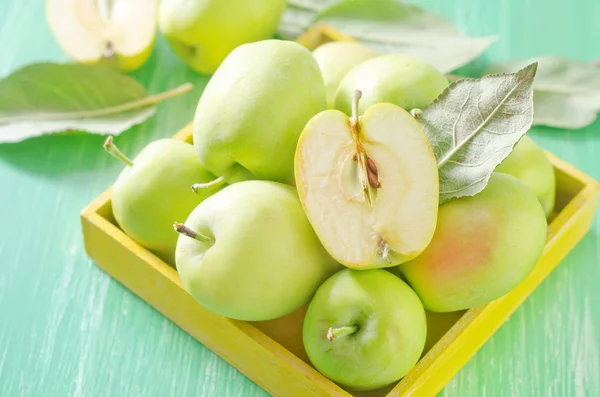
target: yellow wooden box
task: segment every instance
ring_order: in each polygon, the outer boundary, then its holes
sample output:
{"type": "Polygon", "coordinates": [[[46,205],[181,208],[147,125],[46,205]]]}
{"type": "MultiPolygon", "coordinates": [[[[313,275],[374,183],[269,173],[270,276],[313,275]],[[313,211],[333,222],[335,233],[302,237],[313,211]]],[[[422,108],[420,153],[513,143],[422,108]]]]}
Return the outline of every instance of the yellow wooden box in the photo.
{"type": "MultiPolygon", "coordinates": [[[[441,314],[428,313],[428,337],[424,353],[418,364],[399,383],[378,391],[366,393],[349,393],[324,377],[310,365],[302,346],[301,327],[306,307],[281,319],[253,323],[227,319],[200,306],[183,287],[175,270],[132,240],[118,228],[112,214],[110,188],[80,212],[86,251],[97,265],[203,344],[273,395],[287,397],[332,396],[431,396],[438,392],[502,324],[590,229],[600,193],[600,185],[590,177],[549,153],[556,172],[557,187],[556,211],[550,219],[548,239],[543,255],[531,274],[516,288],[506,295],[486,305],[461,312],[441,314]]],[[[327,41],[348,39],[330,28],[316,27],[300,38],[299,42],[311,49],[327,41]]],[[[192,129],[190,124],[174,137],[191,143],[192,129]]]]}

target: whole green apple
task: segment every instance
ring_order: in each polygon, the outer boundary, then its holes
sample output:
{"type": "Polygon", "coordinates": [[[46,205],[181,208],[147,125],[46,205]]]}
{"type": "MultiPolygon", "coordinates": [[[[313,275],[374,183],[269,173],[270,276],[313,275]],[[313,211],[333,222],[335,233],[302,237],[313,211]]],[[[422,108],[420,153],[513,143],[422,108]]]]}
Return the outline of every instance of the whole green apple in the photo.
{"type": "Polygon", "coordinates": [[[426,338],[426,316],[423,306],[414,291],[403,281],[391,273],[382,269],[362,270],[345,269],[332,276],[319,287],[309,306],[303,326],[303,342],[309,358],[316,369],[335,382],[351,390],[373,390],[393,383],[405,376],[418,361],[422,353],[426,338]]]}
{"type": "Polygon", "coordinates": [[[310,118],[325,109],[325,88],[320,70],[310,51],[295,42],[279,40],[266,40],[240,46],[230,54],[210,80],[199,101],[194,120],[194,143],[200,160],[208,170],[220,178],[215,184],[251,179],[271,180],[290,184],[294,183],[294,156],[299,136],[310,118]]]}
{"type": "Polygon", "coordinates": [[[210,74],[214,72],[230,52],[242,44],[267,39],[274,34],[286,5],[286,0],[226,0],[164,0],[160,3],[158,21],[159,28],[165,36],[173,49],[188,65],[199,73],[210,74]]]}
{"type": "Polygon", "coordinates": [[[327,92],[327,108],[333,108],[336,92],[343,78],[353,67],[366,60],[375,57],[378,53],[357,42],[349,42],[334,41],[328,42],[316,48],[313,52],[313,54],[322,72],[327,92]]]}
{"type": "Polygon", "coordinates": [[[547,217],[550,216],[554,208],[556,184],[554,170],[553,166],[542,148],[537,145],[530,137],[524,136],[515,146],[513,150],[510,154],[495,170],[496,171],[512,175],[518,179],[535,193],[539,200],[547,217]]]}
{"type": "Polygon", "coordinates": [[[485,188],[474,196],[457,198],[439,207],[437,229],[429,246],[416,258],[399,266],[399,270],[419,296],[426,309],[435,312],[448,312],[466,309],[485,304],[506,294],[518,285],[533,269],[543,252],[547,235],[547,222],[541,205],[532,191],[513,176],[494,172],[485,188]]]}
{"type": "Polygon", "coordinates": [[[226,187],[203,202],[191,213],[184,224],[176,224],[176,230],[183,234],[178,239],[176,255],[176,267],[184,286],[201,305],[221,315],[239,320],[256,321],[268,320],[286,315],[307,304],[321,283],[338,269],[339,265],[328,255],[315,234],[303,210],[295,188],[288,185],[270,181],[244,181],[226,187]]]}
{"type": "Polygon", "coordinates": [[[415,109],[423,109],[430,105],[449,84],[445,76],[432,66],[416,57],[403,54],[385,54],[362,62],[349,71],[342,80],[336,93],[334,107],[350,115],[352,110],[352,104],[351,100],[354,90],[362,90],[363,98],[360,104],[359,113],[363,113],[367,108],[375,104],[385,102],[397,105],[408,111],[415,109]]]}
{"type": "Polygon", "coordinates": [[[112,209],[114,217],[121,229],[134,240],[156,254],[171,265],[175,265],[175,250],[178,236],[172,231],[173,221],[186,218],[199,203],[218,189],[207,189],[196,195],[189,189],[195,181],[211,181],[215,177],[203,168],[192,145],[175,139],[160,139],[149,144],[131,161],[114,145],[110,136],[104,145],[106,150],[124,162],[126,166],[120,174],[112,188],[112,209]]]}

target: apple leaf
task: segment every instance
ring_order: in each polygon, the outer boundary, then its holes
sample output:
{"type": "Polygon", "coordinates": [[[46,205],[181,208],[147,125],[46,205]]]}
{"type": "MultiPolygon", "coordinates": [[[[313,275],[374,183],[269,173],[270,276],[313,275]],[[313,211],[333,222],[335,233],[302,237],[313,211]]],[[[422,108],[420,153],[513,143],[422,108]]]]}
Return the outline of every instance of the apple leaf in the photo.
{"type": "Polygon", "coordinates": [[[537,63],[533,63],[515,73],[484,76],[480,79],[466,79],[454,81],[422,114],[420,120],[428,136],[438,163],[440,182],[440,204],[459,197],[475,195],[485,187],[492,172],[510,153],[514,146],[531,127],[533,119],[533,80],[536,73],[537,63]]]}
{"type": "Polygon", "coordinates": [[[283,14],[278,27],[277,34],[282,38],[288,40],[294,40],[307,30],[313,23],[318,13],[340,0],[288,0],[288,5],[283,14]]]}
{"type": "Polygon", "coordinates": [[[294,38],[313,24],[320,23],[329,25],[376,51],[382,53],[403,53],[416,56],[431,64],[443,73],[448,73],[468,63],[480,55],[495,41],[495,37],[473,38],[462,36],[452,24],[442,17],[415,5],[403,3],[397,0],[351,0],[318,2],[314,0],[293,0],[290,4],[280,26],[280,33],[287,38],[294,38]],[[310,20],[310,15],[314,15],[314,20],[310,20]]]}
{"type": "MultiPolygon", "coordinates": [[[[583,128],[595,121],[600,110],[600,67],[580,61],[552,56],[538,57],[539,65],[534,85],[534,105],[535,111],[533,124],[560,128],[575,129],[583,128]]],[[[511,70],[516,70],[531,62],[531,60],[519,60],[499,63],[492,65],[487,69],[485,73],[505,73],[511,70]]]]}
{"type": "Polygon", "coordinates": [[[14,72],[0,81],[0,142],[15,142],[49,133],[71,130],[79,130],[93,133],[117,135],[131,126],[142,122],[154,113],[158,102],[191,90],[191,85],[187,84],[170,91],[155,95],[148,95],[143,87],[135,80],[109,67],[97,65],[46,63],[39,63],[26,66],[14,72]]]}

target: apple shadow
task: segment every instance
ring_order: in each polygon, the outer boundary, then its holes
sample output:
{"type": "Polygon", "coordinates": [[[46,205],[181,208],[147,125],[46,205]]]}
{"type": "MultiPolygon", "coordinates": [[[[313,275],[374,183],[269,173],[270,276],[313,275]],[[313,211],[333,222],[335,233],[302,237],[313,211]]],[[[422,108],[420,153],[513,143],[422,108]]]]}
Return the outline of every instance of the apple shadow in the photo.
{"type": "Polygon", "coordinates": [[[0,144],[0,163],[5,163],[33,174],[54,178],[58,178],[62,175],[73,172],[88,171],[97,167],[99,157],[107,154],[101,149],[106,136],[85,133],[78,131],[73,132],[53,134],[27,139],[21,142],[0,144]]]}

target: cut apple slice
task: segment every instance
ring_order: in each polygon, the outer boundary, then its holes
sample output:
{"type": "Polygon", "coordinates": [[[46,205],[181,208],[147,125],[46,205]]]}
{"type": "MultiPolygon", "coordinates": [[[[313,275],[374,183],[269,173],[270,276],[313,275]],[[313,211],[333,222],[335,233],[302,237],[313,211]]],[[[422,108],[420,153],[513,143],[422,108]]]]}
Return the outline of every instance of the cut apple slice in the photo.
{"type": "Polygon", "coordinates": [[[50,28],[63,51],[75,61],[88,64],[100,62],[106,60],[116,60],[118,67],[123,70],[127,71],[136,69],[144,63],[150,55],[156,35],[157,7],[157,0],[46,0],[46,14],[50,28]]]}
{"type": "Polygon", "coordinates": [[[355,91],[352,118],[337,110],[326,110],[313,117],[306,126],[300,137],[295,158],[295,176],[300,198],[311,224],[327,251],[339,262],[347,267],[360,269],[390,267],[412,259],[424,250],[431,240],[435,230],[439,200],[439,180],[436,160],[427,136],[421,126],[407,111],[393,104],[381,103],[369,107],[361,118],[356,117],[361,91],[355,91]]]}

